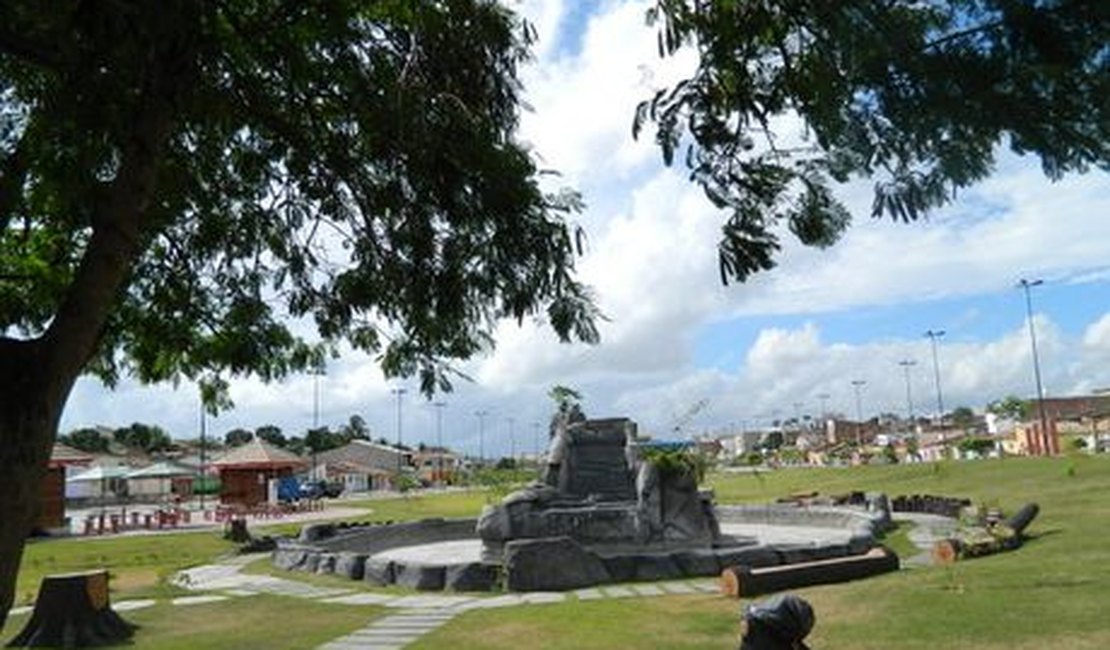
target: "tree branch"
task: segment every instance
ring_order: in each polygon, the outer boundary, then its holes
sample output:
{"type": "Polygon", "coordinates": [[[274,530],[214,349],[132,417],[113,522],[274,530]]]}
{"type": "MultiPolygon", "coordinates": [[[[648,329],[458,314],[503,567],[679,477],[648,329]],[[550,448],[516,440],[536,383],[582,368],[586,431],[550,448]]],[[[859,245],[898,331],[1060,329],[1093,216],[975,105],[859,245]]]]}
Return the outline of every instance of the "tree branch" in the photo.
{"type": "Polygon", "coordinates": [[[1002,20],[982,24],[969,28],[951,33],[924,44],[922,51],[936,48],[947,43],[983,32],[995,29],[1004,25],[1002,20]]]}
{"type": "Polygon", "coordinates": [[[19,30],[11,20],[0,20],[0,53],[8,55],[25,62],[47,68],[56,69],[60,62],[56,51],[46,43],[38,42],[19,30]]]}

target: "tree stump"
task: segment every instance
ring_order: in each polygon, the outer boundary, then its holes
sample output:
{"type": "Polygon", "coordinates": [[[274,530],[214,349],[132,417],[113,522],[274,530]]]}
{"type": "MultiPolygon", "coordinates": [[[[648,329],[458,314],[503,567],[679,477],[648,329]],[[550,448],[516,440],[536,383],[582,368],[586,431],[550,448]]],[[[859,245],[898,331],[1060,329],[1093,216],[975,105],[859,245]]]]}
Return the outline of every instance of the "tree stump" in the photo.
{"type": "Polygon", "coordinates": [[[251,541],[251,536],[248,530],[246,518],[231,518],[225,526],[224,538],[237,543],[246,543],[251,541]]]}
{"type": "Polygon", "coordinates": [[[9,642],[8,647],[48,647],[73,648],[115,645],[130,639],[136,627],[125,621],[110,608],[107,570],[91,571],[47,576],[43,578],[31,617],[21,632],[9,642]]]}

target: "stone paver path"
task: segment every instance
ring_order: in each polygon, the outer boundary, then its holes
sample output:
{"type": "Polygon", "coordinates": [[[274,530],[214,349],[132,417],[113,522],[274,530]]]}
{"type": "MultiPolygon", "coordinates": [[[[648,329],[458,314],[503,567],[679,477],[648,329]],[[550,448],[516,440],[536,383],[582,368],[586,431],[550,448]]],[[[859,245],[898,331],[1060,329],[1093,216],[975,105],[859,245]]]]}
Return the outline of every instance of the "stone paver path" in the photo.
{"type": "Polygon", "coordinates": [[[926,566],[932,563],[931,551],[937,541],[952,536],[958,527],[958,521],[944,516],[922,513],[910,513],[900,512],[896,514],[896,520],[910,521],[914,526],[907,534],[908,539],[919,548],[920,552],[907,558],[903,558],[902,563],[903,567],[915,567],[926,566]]]}
{"type": "Polygon", "coordinates": [[[255,554],[230,558],[218,564],[197,567],[181,572],[175,579],[175,584],[207,595],[174,599],[175,604],[194,603],[264,593],[309,599],[338,606],[376,605],[392,609],[392,613],[372,621],[365,627],[320,646],[319,650],[394,650],[402,648],[449,621],[456,615],[472,610],[537,605],[562,602],[572,599],[584,601],[609,598],[627,598],[710,593],[719,590],[714,579],[668,581],[649,584],[609,585],[568,592],[541,592],[509,593],[492,596],[472,596],[441,594],[398,594],[363,592],[348,589],[319,587],[291,579],[241,573],[242,567],[267,555],[255,554]]]}

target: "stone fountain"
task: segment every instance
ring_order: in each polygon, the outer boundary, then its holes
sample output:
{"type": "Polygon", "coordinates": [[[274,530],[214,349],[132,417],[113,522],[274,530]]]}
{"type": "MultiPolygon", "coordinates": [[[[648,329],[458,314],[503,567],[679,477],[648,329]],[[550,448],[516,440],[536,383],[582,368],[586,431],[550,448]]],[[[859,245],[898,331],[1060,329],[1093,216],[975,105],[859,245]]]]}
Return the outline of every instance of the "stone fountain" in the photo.
{"type": "Polygon", "coordinates": [[[602,584],[719,575],[723,568],[738,565],[762,567],[862,554],[875,544],[875,535],[889,519],[889,508],[842,508],[778,504],[714,507],[711,493],[698,488],[696,477],[679,467],[651,460],[634,422],[626,417],[555,423],[545,468],[537,482],[504,498],[499,504],[485,507],[479,519],[432,519],[396,524],[317,524],[304,527],[296,540],[279,541],[273,563],[283,569],[342,574],[379,585],[392,584],[423,589],[538,591],[577,589],[602,584]]]}

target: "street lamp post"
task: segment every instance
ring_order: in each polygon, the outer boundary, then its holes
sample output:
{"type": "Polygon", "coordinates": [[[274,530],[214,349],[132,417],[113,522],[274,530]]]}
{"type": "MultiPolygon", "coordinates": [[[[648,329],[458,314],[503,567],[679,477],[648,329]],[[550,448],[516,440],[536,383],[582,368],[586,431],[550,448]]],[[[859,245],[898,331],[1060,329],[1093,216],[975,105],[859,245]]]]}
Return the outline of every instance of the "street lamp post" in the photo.
{"type": "Polygon", "coordinates": [[[939,367],[937,340],[946,334],[945,330],[934,330],[930,329],[923,334],[930,339],[933,363],[934,375],[937,403],[937,419],[938,423],[943,423],[944,415],[944,410],[939,367]]]}
{"type": "Polygon", "coordinates": [[[516,455],[515,430],[514,431],[515,418],[508,416],[507,421],[509,430],[510,448],[510,457],[513,461],[515,467],[516,455]]]}
{"type": "Polygon", "coordinates": [[[402,425],[402,406],[403,396],[407,393],[407,389],[403,387],[395,387],[389,391],[396,396],[397,404],[397,449],[398,453],[397,460],[397,466],[398,479],[399,481],[403,470],[403,459],[404,455],[402,447],[403,442],[402,425]]]}
{"type": "Polygon", "coordinates": [[[1026,302],[1028,324],[1031,342],[1037,395],[1039,416],[1041,423],[1041,435],[1048,436],[1048,426],[1044,403],[1044,394],[1039,363],[1039,358],[1031,300],[1031,288],[1044,284],[1042,279],[1030,280],[1022,278],[1018,284],[1024,291],[1026,302]]]}
{"type": "Polygon", "coordinates": [[[479,464],[484,466],[484,419],[489,414],[489,410],[480,410],[475,412],[475,416],[478,418],[479,426],[479,464]]]}
{"type": "Polygon", "coordinates": [[[199,485],[200,509],[203,513],[205,505],[205,492],[207,487],[207,483],[205,471],[206,457],[206,416],[203,397],[200,404],[200,445],[199,462],[200,478],[199,485]]]}
{"type": "Polygon", "coordinates": [[[911,387],[910,374],[910,368],[916,365],[916,360],[905,359],[898,362],[898,365],[902,366],[904,372],[906,388],[907,412],[911,428],[911,432],[914,427],[914,412],[911,387]]]}
{"type": "Polygon", "coordinates": [[[862,412],[861,391],[862,387],[866,385],[866,381],[861,379],[851,380],[855,396],[857,417],[856,437],[857,447],[862,447],[862,433],[863,419],[862,412]]]}
{"type": "Polygon", "coordinates": [[[436,410],[436,417],[437,457],[438,462],[437,481],[442,488],[444,482],[443,457],[445,451],[442,439],[442,415],[443,409],[447,403],[443,401],[437,401],[432,403],[436,410]]]}
{"type": "Polygon", "coordinates": [[[320,400],[319,383],[320,376],[327,374],[322,365],[316,365],[311,372],[313,376],[313,408],[312,429],[317,432],[314,437],[314,443],[311,447],[312,463],[311,476],[312,480],[318,480],[317,456],[319,440],[319,435],[318,431],[319,427],[320,400]]]}
{"type": "Polygon", "coordinates": [[[827,407],[827,402],[830,397],[830,393],[820,393],[816,396],[819,401],[821,405],[821,417],[824,421],[828,414],[827,407]]]}

